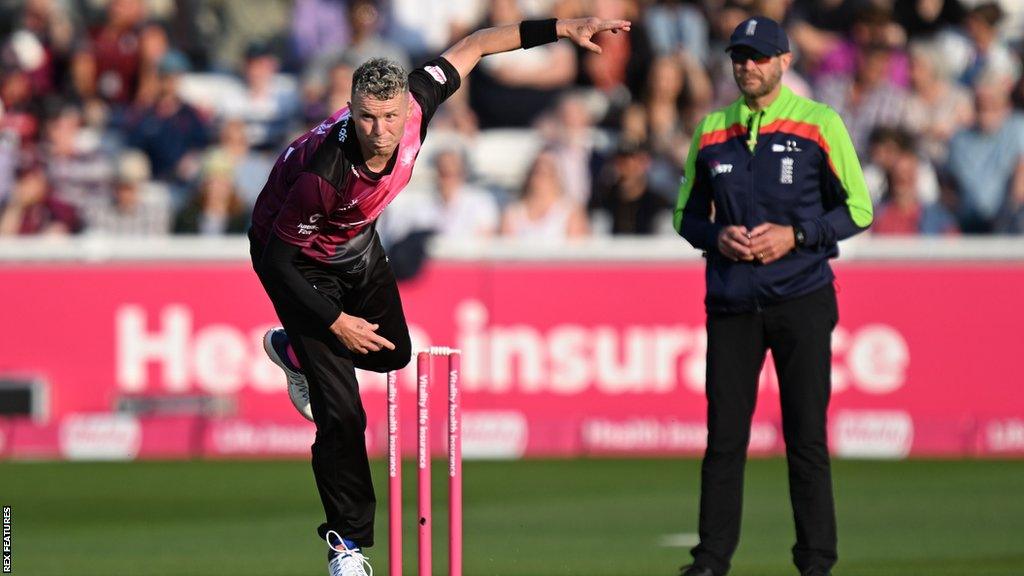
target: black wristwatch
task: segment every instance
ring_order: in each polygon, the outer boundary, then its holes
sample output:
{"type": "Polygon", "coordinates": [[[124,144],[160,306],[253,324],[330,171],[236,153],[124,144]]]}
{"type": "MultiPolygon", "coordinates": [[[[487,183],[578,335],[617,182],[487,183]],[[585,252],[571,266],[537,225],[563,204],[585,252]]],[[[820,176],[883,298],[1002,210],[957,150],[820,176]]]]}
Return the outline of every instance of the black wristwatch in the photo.
{"type": "Polygon", "coordinates": [[[795,245],[799,248],[803,248],[806,243],[806,236],[804,230],[798,225],[793,225],[792,227],[794,231],[795,245]]]}

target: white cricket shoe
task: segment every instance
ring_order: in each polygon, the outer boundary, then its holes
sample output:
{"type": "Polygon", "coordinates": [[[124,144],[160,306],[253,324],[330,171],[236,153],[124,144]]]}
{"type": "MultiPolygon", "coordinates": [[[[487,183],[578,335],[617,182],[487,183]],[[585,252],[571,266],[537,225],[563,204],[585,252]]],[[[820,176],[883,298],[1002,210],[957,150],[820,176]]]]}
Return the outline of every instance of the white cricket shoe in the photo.
{"type": "Polygon", "coordinates": [[[373,571],[368,559],[361,552],[359,548],[348,548],[338,533],[334,531],[327,531],[327,540],[329,549],[328,556],[328,576],[372,576],[373,571]]]}
{"type": "Polygon", "coordinates": [[[289,340],[286,331],[281,327],[276,327],[266,332],[263,343],[266,354],[271,360],[283,370],[287,378],[287,386],[290,399],[296,410],[309,421],[314,421],[309,400],[309,389],[308,382],[304,374],[288,360],[287,349],[289,340]]]}

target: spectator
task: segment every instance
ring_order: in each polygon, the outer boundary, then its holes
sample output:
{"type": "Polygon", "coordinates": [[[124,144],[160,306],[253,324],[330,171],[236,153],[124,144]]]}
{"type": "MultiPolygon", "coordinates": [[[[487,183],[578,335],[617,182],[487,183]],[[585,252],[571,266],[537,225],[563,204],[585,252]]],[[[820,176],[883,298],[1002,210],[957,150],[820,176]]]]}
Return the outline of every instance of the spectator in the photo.
{"type": "Polygon", "coordinates": [[[1019,164],[1014,176],[1010,192],[1004,205],[995,223],[995,231],[1004,234],[1014,234],[1019,235],[1024,234],[1024,165],[1019,164]]]}
{"type": "Polygon", "coordinates": [[[410,64],[408,56],[403,49],[387,40],[382,35],[383,24],[377,4],[372,0],[350,0],[348,14],[349,25],[351,32],[351,41],[344,53],[344,59],[350,64],[355,67],[374,57],[385,57],[402,64],[404,68],[408,69],[410,64]]]}
{"type": "Polygon", "coordinates": [[[54,197],[82,211],[91,200],[98,198],[107,198],[111,194],[114,175],[114,166],[111,158],[101,147],[100,134],[90,129],[83,129],[82,110],[73,104],[63,104],[47,123],[43,148],[47,164],[48,173],[53,189],[54,197]]]}
{"type": "Polygon", "coordinates": [[[635,3],[624,0],[594,0],[592,8],[594,16],[604,19],[620,19],[629,20],[633,23],[629,34],[611,34],[597,37],[596,42],[603,49],[601,54],[580,50],[576,51],[580,60],[581,77],[580,83],[593,86],[610,101],[612,113],[609,120],[617,120],[617,114],[632,101],[639,99],[646,85],[650,62],[655,60],[651,44],[635,3]]]}
{"type": "Polygon", "coordinates": [[[808,26],[821,33],[835,36],[848,30],[851,23],[857,14],[857,7],[864,3],[857,0],[794,0],[790,15],[794,23],[802,26],[808,26]]]}
{"type": "Polygon", "coordinates": [[[267,44],[253,43],[246,51],[244,72],[245,90],[241,96],[222,103],[220,114],[224,117],[241,119],[245,122],[248,139],[252,147],[258,150],[273,150],[284,144],[289,132],[292,118],[296,116],[299,110],[299,98],[292,85],[277,76],[280,61],[267,44]]]}
{"type": "Polygon", "coordinates": [[[140,32],[139,61],[139,83],[134,102],[134,106],[144,106],[151,105],[156,99],[159,93],[160,85],[160,77],[159,66],[161,61],[170,49],[170,42],[167,31],[160,23],[151,22],[143,26],[140,32]]]}
{"type": "Polygon", "coordinates": [[[880,73],[889,83],[904,89],[908,84],[908,59],[902,48],[906,42],[905,31],[893,21],[890,8],[884,5],[865,2],[856,9],[847,36],[834,38],[824,43],[825,49],[819,54],[811,53],[805,54],[805,63],[809,79],[817,85],[829,77],[834,76],[849,78],[857,74],[866,49],[871,46],[888,48],[888,56],[880,73]]]}
{"type": "Polygon", "coordinates": [[[974,90],[975,120],[973,125],[956,133],[950,143],[948,169],[957,186],[959,203],[957,213],[961,229],[966,233],[987,233],[992,231],[999,211],[1006,203],[1011,183],[1019,182],[1024,165],[1024,117],[1013,111],[1010,105],[1011,79],[997,71],[981,75],[974,90]]]}
{"type": "Polygon", "coordinates": [[[195,234],[207,236],[217,236],[227,234],[244,234],[249,224],[249,212],[235,188],[233,166],[229,158],[221,153],[207,158],[201,173],[197,192],[192,201],[179,211],[174,220],[173,230],[174,234],[195,234]]]}
{"type": "Polygon", "coordinates": [[[33,95],[29,77],[24,71],[18,68],[10,68],[0,72],[0,100],[3,104],[5,109],[3,115],[0,119],[0,131],[8,134],[17,141],[22,148],[31,148],[38,140],[40,129],[40,101],[33,95]]]}
{"type": "Polygon", "coordinates": [[[1005,14],[997,1],[982,1],[969,10],[963,22],[964,36],[954,33],[945,33],[940,38],[940,52],[951,67],[951,72],[963,85],[972,85],[983,72],[993,72],[1016,79],[1020,76],[1021,69],[1019,60],[1000,35],[999,26],[1005,14]]]}
{"type": "Polygon", "coordinates": [[[423,62],[430,55],[441,53],[449,46],[452,38],[463,38],[470,30],[471,26],[480,20],[483,15],[483,2],[476,0],[392,0],[388,3],[389,8],[387,37],[406,51],[416,63],[423,62]]]}
{"type": "Polygon", "coordinates": [[[933,165],[925,158],[917,158],[918,145],[911,134],[904,129],[883,126],[877,128],[872,132],[867,153],[868,160],[863,169],[869,195],[874,206],[881,203],[889,186],[888,179],[899,159],[908,155],[917,159],[917,172],[914,179],[917,187],[917,198],[924,203],[938,202],[940,195],[939,179],[933,165]]]}
{"type": "MultiPolygon", "coordinates": [[[[707,113],[713,99],[713,92],[710,80],[701,65],[688,54],[659,57],[652,65],[643,101],[644,107],[627,113],[623,119],[623,130],[619,141],[646,143],[650,153],[649,186],[658,193],[674,201],[683,169],[691,135],[700,119],[707,113]],[[645,126],[642,137],[629,135],[628,124],[640,119],[629,116],[642,115],[645,126]]],[[[731,86],[735,90],[735,82],[731,86]]]]}
{"type": "Polygon", "coordinates": [[[154,177],[159,180],[167,182],[183,181],[194,175],[195,169],[190,165],[209,141],[207,126],[196,110],[181,99],[178,92],[181,75],[189,70],[189,64],[181,53],[173,51],[167,53],[162,59],[159,66],[160,80],[159,92],[154,104],[130,111],[127,120],[127,141],[129,146],[140,149],[146,153],[150,160],[154,177]]]}
{"type": "Polygon", "coordinates": [[[103,25],[91,35],[90,48],[86,54],[92,58],[95,71],[97,94],[107,102],[124,107],[131,103],[135,96],[139,79],[140,55],[140,29],[147,12],[142,0],[110,0],[103,25]]]}
{"type": "Polygon", "coordinates": [[[687,148],[686,141],[701,119],[708,111],[713,99],[712,88],[708,77],[699,63],[686,55],[661,57],[652,64],[643,101],[649,116],[650,146],[659,153],[668,155],[679,148],[681,134],[685,139],[682,147],[687,148]]]}
{"type": "Polygon", "coordinates": [[[384,223],[385,231],[394,246],[418,233],[425,233],[451,239],[489,238],[497,233],[499,224],[499,211],[496,201],[490,192],[469,183],[467,177],[467,162],[462,148],[451,146],[437,152],[433,159],[436,176],[436,193],[419,197],[409,196],[404,199],[401,195],[396,203],[398,210],[385,214],[384,223]]]}
{"type": "Polygon", "coordinates": [[[650,155],[640,145],[624,141],[618,148],[613,160],[601,174],[590,207],[591,211],[610,223],[610,232],[615,235],[651,235],[664,229],[671,231],[670,211],[672,204],[661,194],[656,193],[649,184],[648,173],[650,166],[650,155]]]}
{"type": "Polygon", "coordinates": [[[20,143],[17,134],[3,126],[4,112],[3,101],[0,99],[0,205],[7,198],[10,192],[13,187],[15,168],[19,153],[20,143]]]}
{"type": "Polygon", "coordinates": [[[335,111],[347,105],[351,98],[352,79],[354,71],[354,67],[345,60],[339,59],[329,67],[323,76],[314,70],[306,75],[303,88],[303,105],[302,116],[305,125],[314,124],[331,115],[335,111]]]}
{"type": "Polygon", "coordinates": [[[211,148],[206,154],[207,158],[213,155],[222,155],[229,160],[233,167],[235,187],[247,207],[252,207],[265,182],[274,162],[274,158],[268,154],[254,151],[250,147],[245,123],[240,119],[227,119],[221,126],[219,144],[211,148]]]}
{"type": "Polygon", "coordinates": [[[958,233],[956,219],[937,202],[921,200],[918,181],[920,171],[918,166],[919,160],[912,150],[900,150],[894,163],[887,174],[887,190],[881,204],[877,209],[872,229],[872,234],[883,235],[949,235],[958,233]]]}
{"type": "MultiPolygon", "coordinates": [[[[537,113],[552,108],[556,103],[560,94],[573,83],[576,73],[576,53],[569,43],[558,42],[523,50],[518,50],[490,56],[482,61],[470,77],[470,104],[477,114],[481,127],[485,128],[502,127],[526,127],[535,120],[537,113]]],[[[525,18],[516,0],[492,0],[487,20],[481,27],[512,24],[525,18]]]]}
{"type": "Polygon", "coordinates": [[[887,74],[892,53],[890,48],[883,44],[872,44],[862,47],[858,52],[856,72],[852,78],[841,76],[829,76],[823,79],[818,88],[818,98],[835,109],[844,120],[858,154],[863,155],[867,147],[869,135],[876,126],[900,126],[907,118],[907,93],[888,79],[887,74]]]}
{"type": "Polygon", "coordinates": [[[942,58],[936,45],[915,41],[910,46],[911,66],[910,70],[912,90],[907,103],[907,127],[919,137],[925,154],[931,161],[939,165],[945,164],[948,153],[948,143],[954,132],[973,123],[973,109],[969,93],[959,85],[949,82],[942,70],[942,58]]]}
{"type": "Polygon", "coordinates": [[[501,231],[503,235],[533,242],[578,238],[588,234],[589,228],[585,213],[577,203],[566,197],[558,170],[557,159],[551,151],[542,151],[536,158],[527,175],[521,194],[521,198],[507,207],[502,219],[501,231]]]}
{"type": "Polygon", "coordinates": [[[448,149],[440,152],[434,160],[437,178],[437,201],[433,204],[432,211],[436,216],[434,229],[443,237],[461,238],[484,237],[492,236],[498,231],[499,213],[497,205],[492,195],[487,191],[467,183],[466,164],[465,156],[457,149],[448,149]]]}
{"type": "Polygon", "coordinates": [[[3,59],[8,65],[19,68],[25,75],[32,93],[41,96],[51,92],[53,88],[52,67],[47,50],[35,35],[25,30],[19,30],[6,38],[3,47],[3,59]]]}
{"type": "Polygon", "coordinates": [[[620,141],[643,142],[649,142],[650,136],[647,108],[641,104],[632,104],[624,110],[621,116],[619,130],[617,136],[620,141]]]}
{"type": "Polygon", "coordinates": [[[295,0],[291,22],[291,41],[296,60],[300,63],[312,61],[323,55],[348,45],[350,40],[350,33],[348,16],[348,0],[295,0]]]}
{"type": "Polygon", "coordinates": [[[669,0],[656,0],[645,10],[644,21],[648,29],[652,47],[655,53],[660,56],[686,54],[704,64],[708,64],[708,23],[697,2],[677,2],[669,0]]]}
{"type": "Polygon", "coordinates": [[[36,161],[31,161],[17,170],[15,183],[12,192],[0,205],[0,236],[25,235],[65,235],[80,232],[81,222],[73,207],[53,198],[44,165],[36,161]]]}
{"type": "Polygon", "coordinates": [[[936,34],[960,23],[966,13],[960,0],[920,0],[911,2],[902,1],[894,2],[894,15],[896,20],[906,31],[909,38],[931,38],[936,34]]]}
{"type": "Polygon", "coordinates": [[[541,128],[549,149],[557,159],[558,169],[566,196],[581,205],[586,205],[591,196],[593,177],[599,169],[601,158],[596,148],[599,137],[595,129],[593,118],[585,95],[580,92],[568,92],[560,98],[553,113],[548,115],[541,128]]]}
{"type": "MultiPolygon", "coordinates": [[[[382,37],[381,30],[383,26],[377,4],[371,0],[345,0],[345,16],[348,41],[341,43],[332,43],[323,45],[312,60],[305,65],[304,73],[305,109],[303,114],[312,115],[315,110],[319,110],[319,101],[326,92],[335,92],[332,85],[338,85],[345,75],[349,78],[342,83],[349,85],[345,92],[350,90],[351,76],[357,66],[375,56],[387,57],[409,68],[409,58],[402,48],[382,37]]],[[[309,116],[310,122],[319,122],[325,115],[309,116]]],[[[329,115],[342,106],[338,106],[325,111],[329,115]]]]}
{"type": "Polygon", "coordinates": [[[20,15],[20,24],[24,32],[30,33],[41,44],[45,58],[39,61],[39,66],[32,72],[34,88],[41,92],[54,93],[59,91],[64,80],[60,75],[66,68],[68,59],[71,53],[76,33],[71,14],[52,0],[26,0],[20,15]]]}
{"type": "Polygon", "coordinates": [[[203,25],[214,30],[210,37],[214,44],[208,49],[213,69],[224,72],[238,72],[247,47],[256,42],[278,45],[286,38],[294,9],[294,0],[203,0],[201,4],[202,18],[206,23],[203,25]]]}
{"type": "Polygon", "coordinates": [[[113,193],[110,197],[94,199],[86,208],[84,214],[89,232],[102,235],[123,236],[151,236],[166,235],[170,229],[171,213],[170,200],[167,189],[161,184],[150,181],[149,162],[144,153],[137,151],[126,151],[120,157],[113,193]]]}

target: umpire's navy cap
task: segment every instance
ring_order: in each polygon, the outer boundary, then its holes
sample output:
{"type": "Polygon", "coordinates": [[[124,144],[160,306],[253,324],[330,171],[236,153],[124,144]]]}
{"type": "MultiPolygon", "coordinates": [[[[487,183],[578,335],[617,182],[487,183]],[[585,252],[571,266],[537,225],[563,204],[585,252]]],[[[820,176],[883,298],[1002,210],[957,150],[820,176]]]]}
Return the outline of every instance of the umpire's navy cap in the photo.
{"type": "Polygon", "coordinates": [[[790,51],[788,38],[783,28],[773,19],[761,16],[747,19],[736,27],[731,36],[727,51],[742,47],[748,47],[767,56],[776,56],[790,51]]]}

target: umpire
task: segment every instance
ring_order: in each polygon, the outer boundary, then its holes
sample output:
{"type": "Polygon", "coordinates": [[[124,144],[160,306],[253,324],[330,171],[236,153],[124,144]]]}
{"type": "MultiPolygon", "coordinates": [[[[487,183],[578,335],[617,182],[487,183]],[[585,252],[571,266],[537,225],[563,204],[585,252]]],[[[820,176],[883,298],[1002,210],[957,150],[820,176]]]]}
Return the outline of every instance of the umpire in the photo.
{"type": "Polygon", "coordinates": [[[692,141],[674,215],[675,228],[690,244],[706,253],[707,368],[706,377],[708,443],[702,466],[698,545],[691,551],[694,563],[682,569],[682,576],[724,576],[739,540],[744,468],[760,372],[768,349],[773,353],[779,382],[791,501],[796,527],[793,561],[803,576],[827,576],[837,560],[837,538],[825,417],[830,396],[831,334],[839,318],[829,259],[838,256],[837,242],[866,229],[872,221],[872,208],[855,151],[840,116],[829,107],[794,94],[779,81],[793,60],[787,37],[780,25],[767,17],[744,20],[732,33],[728,48],[734,77],[742,96],[728,106],[710,114],[700,123],[692,141]]]}

